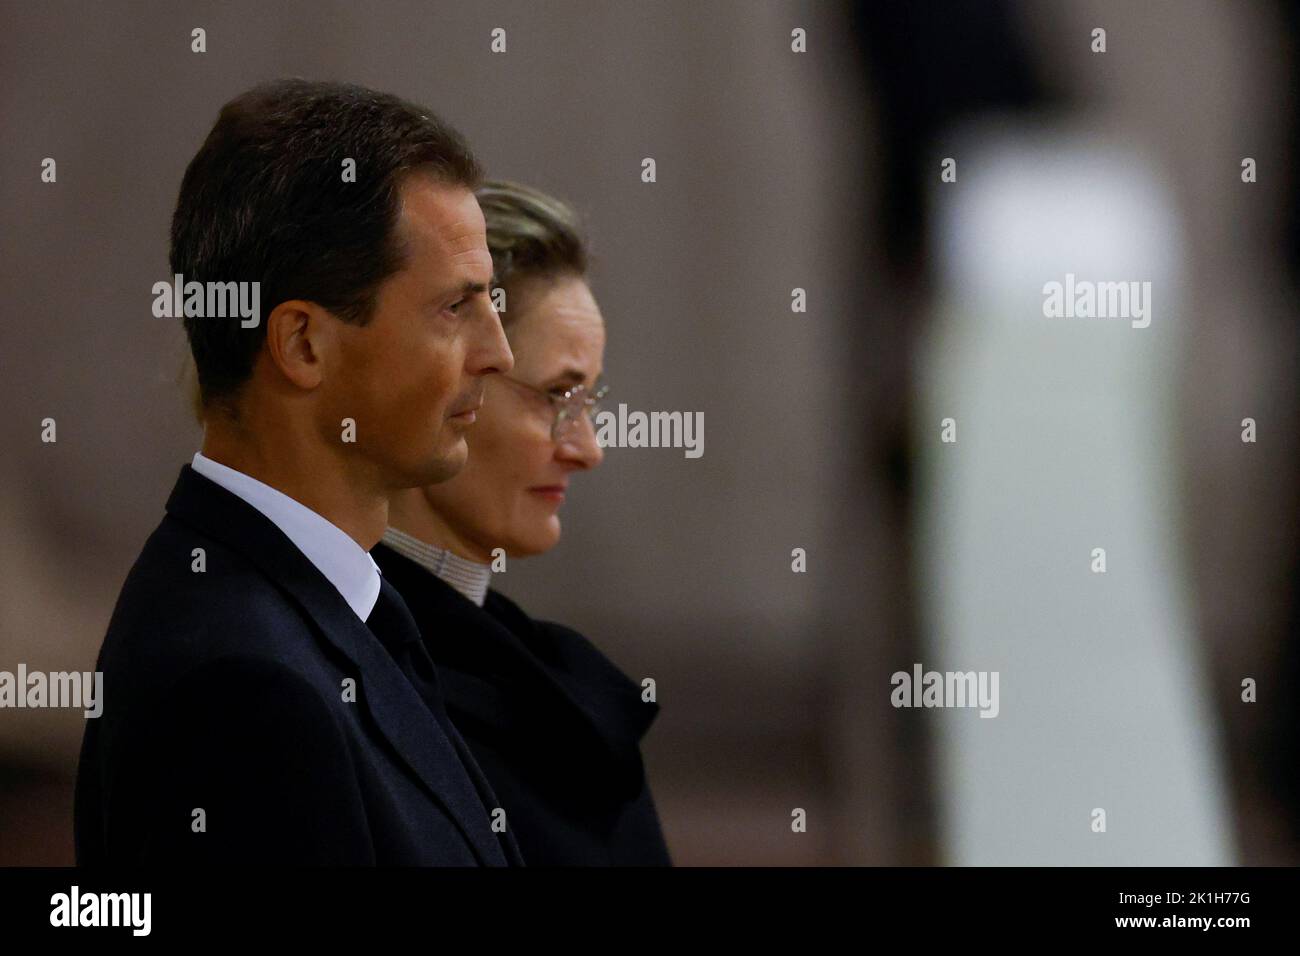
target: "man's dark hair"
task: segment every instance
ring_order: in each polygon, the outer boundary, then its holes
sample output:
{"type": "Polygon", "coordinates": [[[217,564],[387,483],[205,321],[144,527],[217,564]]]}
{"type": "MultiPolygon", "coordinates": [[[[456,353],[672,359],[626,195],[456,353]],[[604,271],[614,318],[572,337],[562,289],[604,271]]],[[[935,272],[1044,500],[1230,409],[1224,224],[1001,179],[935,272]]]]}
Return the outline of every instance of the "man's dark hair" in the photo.
{"type": "Polygon", "coordinates": [[[184,317],[204,407],[233,398],[249,375],[265,335],[265,317],[282,301],[300,299],[317,303],[342,320],[363,325],[370,319],[379,285],[401,267],[405,255],[395,236],[401,182],[411,170],[426,170],[445,183],[475,189],[482,180],[482,171],[462,136],[427,110],[394,96],[353,85],[292,79],[261,84],[228,102],[184,175],[171,228],[170,265],[187,282],[259,281],[260,315],[256,325],[245,329],[238,320],[184,317]],[[344,181],[344,161],[355,161],[355,182],[344,181]]]}

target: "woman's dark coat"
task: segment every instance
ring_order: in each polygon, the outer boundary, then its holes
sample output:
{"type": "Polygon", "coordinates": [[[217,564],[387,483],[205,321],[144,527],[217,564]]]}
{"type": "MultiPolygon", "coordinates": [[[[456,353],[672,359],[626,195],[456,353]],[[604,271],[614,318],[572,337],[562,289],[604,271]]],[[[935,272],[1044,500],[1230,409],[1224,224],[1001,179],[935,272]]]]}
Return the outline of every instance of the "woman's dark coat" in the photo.
{"type": "Polygon", "coordinates": [[[658,712],[658,703],[642,701],[641,688],[579,633],[554,623],[534,620],[506,597],[489,589],[482,609],[432,573],[382,543],[370,552],[387,580],[397,588],[415,618],[438,672],[450,717],[465,740],[506,813],[506,825],[517,840],[526,865],[672,865],[645,775],[638,743],[658,712]]]}

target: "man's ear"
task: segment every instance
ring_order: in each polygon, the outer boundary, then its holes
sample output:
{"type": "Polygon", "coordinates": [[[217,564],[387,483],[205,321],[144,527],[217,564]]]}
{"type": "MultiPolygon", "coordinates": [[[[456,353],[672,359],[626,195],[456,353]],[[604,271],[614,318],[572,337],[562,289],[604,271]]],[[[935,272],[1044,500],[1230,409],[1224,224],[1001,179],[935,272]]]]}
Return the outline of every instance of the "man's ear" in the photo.
{"type": "Polygon", "coordinates": [[[272,364],[289,382],[301,389],[310,390],[319,386],[323,376],[323,360],[328,356],[334,345],[335,330],[327,312],[316,304],[301,300],[288,300],[277,305],[266,319],[266,345],[272,364]]]}

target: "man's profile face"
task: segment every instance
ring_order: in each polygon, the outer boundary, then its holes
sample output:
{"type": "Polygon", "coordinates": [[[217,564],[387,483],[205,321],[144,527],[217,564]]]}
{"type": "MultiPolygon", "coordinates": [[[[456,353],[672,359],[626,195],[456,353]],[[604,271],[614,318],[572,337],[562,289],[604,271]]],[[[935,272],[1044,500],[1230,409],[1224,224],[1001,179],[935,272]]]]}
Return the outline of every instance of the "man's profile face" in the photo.
{"type": "Polygon", "coordinates": [[[514,361],[489,295],[492,269],[484,218],[471,189],[444,184],[420,173],[407,176],[401,187],[402,207],[395,233],[406,254],[403,266],[380,286],[371,320],[364,326],[344,325],[338,366],[330,370],[331,414],[356,420],[356,446],[379,484],[395,489],[447,480],[462,468],[467,460],[466,430],[472,427],[487,373],[509,371],[514,361]]]}

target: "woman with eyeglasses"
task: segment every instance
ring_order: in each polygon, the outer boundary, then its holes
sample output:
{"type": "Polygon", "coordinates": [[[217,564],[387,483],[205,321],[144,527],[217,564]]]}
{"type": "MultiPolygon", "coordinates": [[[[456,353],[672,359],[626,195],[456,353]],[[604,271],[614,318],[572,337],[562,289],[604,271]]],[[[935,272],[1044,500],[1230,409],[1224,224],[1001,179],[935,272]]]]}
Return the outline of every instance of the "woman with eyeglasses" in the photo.
{"type": "Polygon", "coordinates": [[[371,554],[414,615],[439,674],[449,715],[485,773],[527,865],[672,865],[642,765],[639,743],[658,711],[657,703],[643,701],[640,686],[616,667],[587,638],[561,625],[534,619],[490,586],[494,557],[520,558],[549,551],[561,537],[559,514],[573,476],[599,466],[603,456],[592,421],[606,387],[601,383],[605,326],[586,279],[587,255],[574,213],[562,202],[525,186],[491,181],[478,190],[493,262],[493,287],[506,293],[500,317],[516,361],[510,374],[489,376],[476,423],[467,434],[469,458],[461,473],[447,482],[401,493],[390,502],[390,529],[371,554]]]}

